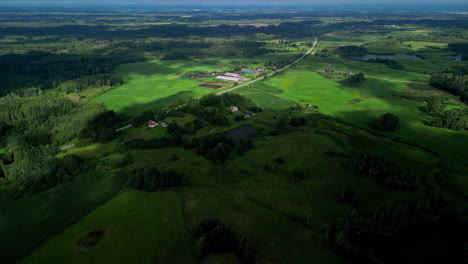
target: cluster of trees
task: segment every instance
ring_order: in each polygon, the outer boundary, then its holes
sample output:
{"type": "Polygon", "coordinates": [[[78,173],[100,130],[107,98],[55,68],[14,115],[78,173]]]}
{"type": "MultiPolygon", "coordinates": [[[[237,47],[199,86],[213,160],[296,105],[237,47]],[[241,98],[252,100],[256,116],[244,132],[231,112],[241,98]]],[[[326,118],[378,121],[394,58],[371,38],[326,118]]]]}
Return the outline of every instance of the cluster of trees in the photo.
{"type": "Polygon", "coordinates": [[[196,257],[201,260],[210,254],[220,253],[228,251],[233,251],[236,255],[237,259],[242,263],[254,263],[255,259],[255,250],[252,241],[244,236],[232,230],[230,226],[223,223],[216,219],[204,219],[198,226],[195,233],[196,242],[195,243],[195,247],[196,257]]]}
{"type": "Polygon", "coordinates": [[[363,73],[360,73],[356,74],[352,74],[348,76],[350,77],[347,77],[346,81],[353,84],[358,83],[362,83],[365,79],[365,77],[363,73]]]}
{"type": "Polygon", "coordinates": [[[185,176],[172,170],[166,170],[154,167],[149,167],[145,168],[135,169],[131,172],[134,176],[131,183],[131,187],[139,190],[143,190],[149,192],[160,191],[164,191],[170,188],[184,185],[185,181],[185,176]]]}
{"type": "Polygon", "coordinates": [[[74,155],[66,155],[62,160],[49,156],[36,156],[33,158],[24,159],[20,162],[15,162],[8,165],[4,163],[6,157],[2,156],[2,162],[0,162],[0,195],[12,199],[17,199],[29,196],[67,182],[71,181],[85,171],[85,161],[74,155]]]}
{"type": "Polygon", "coordinates": [[[389,202],[385,202],[374,208],[361,211],[353,210],[345,216],[339,218],[331,225],[326,230],[324,234],[323,245],[336,250],[357,263],[384,263],[367,248],[363,248],[359,240],[359,235],[364,231],[370,232],[370,234],[395,233],[403,227],[420,222],[424,219],[432,219],[437,218],[441,215],[446,215],[449,207],[449,201],[439,192],[430,187],[423,195],[414,199],[389,202]]]}
{"type": "Polygon", "coordinates": [[[448,71],[443,71],[441,72],[436,72],[432,73],[429,83],[433,86],[442,90],[444,90],[456,95],[460,96],[460,100],[468,105],[468,75],[462,72],[448,71]]]}
{"type": "Polygon", "coordinates": [[[294,116],[290,117],[282,116],[276,122],[273,131],[270,133],[274,135],[281,134],[285,134],[289,132],[292,128],[297,127],[302,127],[307,125],[308,121],[306,117],[304,116],[294,116]]]}
{"type": "Polygon", "coordinates": [[[462,60],[468,60],[468,43],[449,43],[448,45],[448,49],[461,55],[462,56],[462,60]]]}
{"type": "Polygon", "coordinates": [[[77,93],[89,88],[94,88],[107,87],[109,88],[115,86],[119,86],[123,84],[123,80],[119,74],[113,73],[103,73],[101,74],[91,75],[72,80],[70,80],[60,83],[56,88],[61,91],[68,94],[71,93],[77,93]]]}
{"type": "Polygon", "coordinates": [[[67,98],[51,91],[42,95],[26,98],[11,94],[0,98],[0,118],[1,136],[6,137],[6,151],[0,158],[4,178],[0,184],[2,191],[7,197],[18,198],[33,194],[53,187],[60,183],[66,182],[76,177],[76,173],[70,173],[68,164],[66,169],[61,169],[62,162],[54,157],[58,151],[59,147],[76,139],[89,143],[98,141],[105,142],[114,139],[117,135],[114,128],[119,125],[120,120],[113,112],[107,111],[103,105],[82,105],[72,102],[67,98]]]}
{"type": "Polygon", "coordinates": [[[360,195],[360,191],[353,186],[347,185],[345,185],[342,189],[340,193],[339,200],[340,202],[348,204],[355,204],[359,201],[360,195]]]}
{"type": "Polygon", "coordinates": [[[425,111],[426,116],[430,121],[430,125],[434,127],[446,128],[454,130],[462,130],[468,128],[468,114],[466,110],[460,109],[445,110],[445,105],[443,101],[439,98],[431,98],[427,103],[425,111]]]}
{"type": "Polygon", "coordinates": [[[349,46],[331,47],[323,49],[321,53],[328,55],[336,55],[344,57],[364,55],[368,53],[367,49],[365,47],[359,46],[351,45],[349,46]]]}
{"type": "Polygon", "coordinates": [[[284,158],[281,156],[275,156],[272,160],[268,161],[264,166],[264,170],[272,173],[276,173],[278,169],[278,166],[284,164],[285,162],[284,158]]]}
{"type": "Polygon", "coordinates": [[[103,158],[101,162],[96,166],[96,170],[112,170],[122,168],[126,166],[127,165],[132,164],[134,160],[130,153],[122,153],[116,152],[118,153],[114,153],[110,154],[103,158]]]}
{"type": "Polygon", "coordinates": [[[374,63],[382,63],[388,67],[394,69],[401,70],[405,70],[404,66],[399,62],[395,60],[389,59],[376,58],[374,59],[368,59],[367,62],[374,63]]]}
{"type": "Polygon", "coordinates": [[[181,146],[183,143],[183,139],[180,135],[170,136],[166,136],[164,135],[159,137],[147,140],[141,139],[135,139],[129,140],[124,142],[124,144],[127,148],[136,149],[157,149],[164,148],[181,146]]]}
{"type": "Polygon", "coordinates": [[[390,113],[386,113],[384,114],[378,118],[374,124],[374,128],[378,130],[385,131],[396,131],[400,129],[400,123],[399,118],[397,115],[390,113]]]}
{"type": "Polygon", "coordinates": [[[224,163],[224,162],[228,157],[231,151],[235,149],[235,146],[232,140],[226,137],[222,134],[216,134],[214,135],[208,135],[198,138],[192,140],[192,146],[195,146],[197,153],[206,157],[207,158],[216,162],[224,163]]]}
{"type": "Polygon", "coordinates": [[[350,164],[351,168],[364,173],[367,175],[377,177],[380,182],[386,187],[390,189],[401,190],[411,190],[416,188],[418,178],[409,169],[399,162],[377,154],[371,153],[358,153],[352,160],[350,164]]]}

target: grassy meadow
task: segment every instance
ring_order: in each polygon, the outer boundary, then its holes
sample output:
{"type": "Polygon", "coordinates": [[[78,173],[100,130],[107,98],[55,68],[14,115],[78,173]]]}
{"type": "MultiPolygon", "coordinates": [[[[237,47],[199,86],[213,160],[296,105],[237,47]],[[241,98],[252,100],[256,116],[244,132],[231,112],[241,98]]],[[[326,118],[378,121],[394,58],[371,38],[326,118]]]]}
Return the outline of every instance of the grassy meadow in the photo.
{"type": "Polygon", "coordinates": [[[193,255],[193,247],[190,236],[185,228],[180,197],[176,192],[164,192],[148,193],[135,190],[130,190],[123,192],[102,206],[97,208],[70,227],[66,231],[55,237],[43,245],[32,255],[24,259],[21,263],[143,263],[195,263],[193,255]],[[79,238],[94,230],[103,230],[105,235],[93,248],[77,244],[79,238]]]}
{"type": "Polygon", "coordinates": [[[104,103],[108,108],[117,112],[129,115],[140,113],[147,109],[152,109],[160,107],[165,107],[171,103],[176,102],[180,99],[187,99],[201,96],[210,93],[216,92],[218,90],[197,86],[203,83],[196,80],[178,80],[186,78],[182,75],[190,71],[211,71],[219,69],[209,65],[200,64],[187,60],[156,60],[152,61],[119,65],[116,71],[122,76],[125,82],[124,85],[103,94],[92,100],[92,102],[99,103],[104,103]]]}
{"type": "MultiPolygon", "coordinates": [[[[425,103],[403,98],[401,96],[417,94],[421,96],[451,96],[428,86],[403,83],[369,78],[363,83],[358,86],[346,86],[323,77],[316,72],[304,71],[294,71],[290,70],[262,83],[254,85],[254,89],[265,92],[251,97],[261,105],[267,107],[271,104],[274,109],[277,105],[273,103],[272,99],[282,103],[281,98],[298,103],[302,105],[307,104],[317,105],[322,113],[370,128],[373,121],[386,112],[396,113],[400,118],[402,129],[395,133],[386,133],[431,147],[453,157],[462,159],[468,155],[467,149],[463,147],[468,143],[468,133],[461,131],[456,131],[431,127],[424,124],[420,109],[425,106],[425,103]],[[276,94],[269,96],[262,96],[266,92],[276,94]]],[[[411,72],[409,80],[416,80],[410,77],[419,77],[416,81],[425,77],[411,72]]],[[[239,89],[239,93],[249,96],[252,94],[245,90],[239,89]]],[[[385,75],[392,78],[393,73],[385,75]]]]}
{"type": "Polygon", "coordinates": [[[60,233],[70,225],[98,206],[104,203],[118,193],[123,187],[127,180],[127,175],[109,172],[98,174],[88,174],[82,175],[70,182],[59,186],[55,188],[24,199],[16,200],[12,202],[9,200],[0,200],[0,206],[2,213],[0,216],[0,232],[2,235],[0,256],[7,262],[15,262],[19,258],[37,247],[47,239],[60,233]]]}

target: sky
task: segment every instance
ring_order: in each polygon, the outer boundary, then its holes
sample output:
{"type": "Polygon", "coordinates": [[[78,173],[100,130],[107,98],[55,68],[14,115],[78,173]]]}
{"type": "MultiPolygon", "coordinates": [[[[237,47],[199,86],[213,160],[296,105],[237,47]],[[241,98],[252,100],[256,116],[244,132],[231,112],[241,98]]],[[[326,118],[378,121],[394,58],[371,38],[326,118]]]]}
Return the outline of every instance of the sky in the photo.
{"type": "Polygon", "coordinates": [[[423,4],[426,3],[445,4],[449,3],[468,4],[468,0],[288,0],[238,0],[234,1],[230,0],[0,0],[0,4],[25,4],[23,5],[32,4],[98,4],[124,5],[133,4],[151,5],[164,4],[199,5],[228,5],[232,4],[239,5],[289,5],[302,4],[306,5],[323,4],[351,4],[362,3],[375,4],[396,5],[412,3],[419,3],[423,4]]]}

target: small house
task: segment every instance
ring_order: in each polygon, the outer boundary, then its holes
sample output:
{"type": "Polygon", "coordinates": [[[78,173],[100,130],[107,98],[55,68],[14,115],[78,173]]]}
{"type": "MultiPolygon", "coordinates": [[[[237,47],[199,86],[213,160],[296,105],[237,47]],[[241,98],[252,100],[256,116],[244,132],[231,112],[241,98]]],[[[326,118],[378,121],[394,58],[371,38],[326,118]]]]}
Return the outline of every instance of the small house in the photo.
{"type": "Polygon", "coordinates": [[[150,120],[148,121],[148,125],[150,128],[154,128],[154,127],[158,126],[158,123],[152,120],[150,120]]]}
{"type": "Polygon", "coordinates": [[[264,73],[265,71],[266,70],[262,68],[258,68],[255,70],[259,73],[264,73]]]}
{"type": "Polygon", "coordinates": [[[235,106],[231,106],[233,107],[230,107],[231,112],[237,112],[238,110],[239,109],[235,106]]]}

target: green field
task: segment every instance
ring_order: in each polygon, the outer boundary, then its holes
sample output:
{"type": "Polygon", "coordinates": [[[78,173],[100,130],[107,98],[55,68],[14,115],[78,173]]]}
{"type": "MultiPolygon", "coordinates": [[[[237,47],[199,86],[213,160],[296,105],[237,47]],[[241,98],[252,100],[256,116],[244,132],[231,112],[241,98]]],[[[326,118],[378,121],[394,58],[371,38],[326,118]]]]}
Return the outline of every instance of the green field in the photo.
{"type": "MultiPolygon", "coordinates": [[[[364,83],[357,87],[348,87],[327,79],[314,72],[304,71],[288,71],[255,86],[256,90],[275,91],[276,95],[303,105],[308,103],[319,106],[319,112],[329,115],[370,128],[373,121],[381,115],[387,112],[391,112],[398,115],[402,124],[402,129],[396,133],[388,133],[415,142],[432,147],[450,156],[462,159],[468,155],[468,150],[464,147],[468,142],[468,133],[463,131],[456,131],[431,127],[424,124],[418,107],[424,107],[424,103],[402,98],[397,96],[418,93],[428,96],[438,96],[440,92],[432,88],[425,87],[422,89],[417,86],[396,82],[368,78],[364,83]]],[[[262,96],[251,97],[261,105],[270,105],[272,97],[262,96]]],[[[249,97],[251,95],[243,90],[239,92],[249,97]]],[[[410,73],[410,76],[419,76],[415,73],[410,73]]]]}
{"type": "Polygon", "coordinates": [[[202,82],[195,80],[178,80],[184,78],[183,74],[190,71],[211,71],[219,69],[213,66],[201,64],[186,60],[169,60],[158,60],[154,61],[126,64],[121,65],[117,68],[117,72],[123,76],[125,84],[104,94],[92,100],[92,102],[99,103],[104,103],[108,108],[117,112],[130,115],[140,113],[145,110],[157,108],[166,107],[171,103],[176,102],[180,99],[187,99],[201,96],[210,93],[218,91],[210,88],[198,87],[202,82]]]}
{"type": "Polygon", "coordinates": [[[0,215],[0,232],[2,235],[0,256],[8,263],[18,259],[37,247],[47,239],[61,232],[70,225],[98,206],[104,203],[118,193],[123,187],[127,179],[126,174],[106,173],[90,174],[82,175],[71,182],[27,198],[13,201],[7,200],[0,200],[0,207],[2,212],[0,215]]]}
{"type": "Polygon", "coordinates": [[[81,219],[61,234],[55,237],[43,245],[32,255],[24,259],[21,263],[165,263],[195,263],[193,255],[193,248],[190,236],[185,228],[182,212],[182,206],[180,196],[173,192],[165,192],[149,193],[133,190],[122,193],[81,219]],[[79,238],[94,230],[104,230],[106,235],[92,247],[87,247],[77,244],[79,238]]]}

